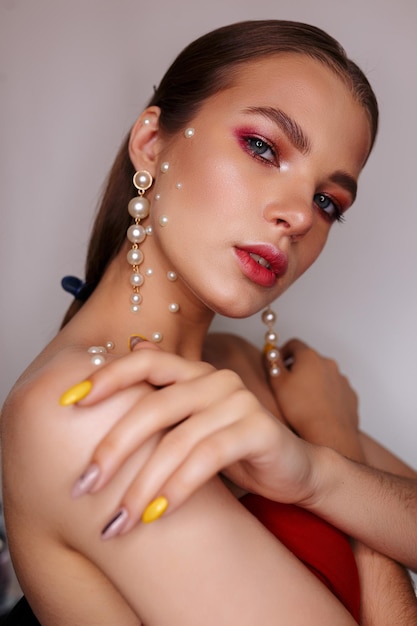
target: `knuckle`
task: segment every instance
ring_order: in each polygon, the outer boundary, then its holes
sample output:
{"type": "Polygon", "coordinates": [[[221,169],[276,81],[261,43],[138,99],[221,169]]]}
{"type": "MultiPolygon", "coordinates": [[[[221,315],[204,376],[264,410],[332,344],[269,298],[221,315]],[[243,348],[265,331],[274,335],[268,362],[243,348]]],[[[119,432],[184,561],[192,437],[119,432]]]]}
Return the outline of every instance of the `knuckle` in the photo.
{"type": "Polygon", "coordinates": [[[236,389],[243,388],[243,384],[242,380],[238,374],[234,371],[230,369],[227,368],[223,369],[214,371],[214,376],[222,381],[222,383],[231,388],[236,389]]]}
{"type": "Polygon", "coordinates": [[[110,433],[100,442],[98,446],[94,455],[95,460],[99,461],[115,459],[115,458],[120,456],[121,452],[122,445],[122,441],[120,437],[117,433],[110,433]]]}

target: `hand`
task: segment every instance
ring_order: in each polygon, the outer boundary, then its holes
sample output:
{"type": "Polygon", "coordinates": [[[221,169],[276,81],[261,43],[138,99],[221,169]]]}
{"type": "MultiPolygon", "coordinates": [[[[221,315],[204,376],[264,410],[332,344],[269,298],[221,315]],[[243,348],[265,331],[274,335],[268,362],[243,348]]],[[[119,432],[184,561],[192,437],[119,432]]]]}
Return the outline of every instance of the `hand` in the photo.
{"type": "Polygon", "coordinates": [[[123,497],[120,510],[124,511],[123,533],[136,524],[148,504],[160,495],[167,498],[170,513],[180,506],[200,487],[222,471],[231,480],[245,489],[283,502],[302,503],[311,497],[314,483],[314,448],[302,441],[262,407],[256,397],[246,389],[239,377],[231,370],[216,370],[206,363],[188,361],[180,357],[155,349],[149,349],[149,344],[142,343],[130,354],[101,368],[91,378],[92,392],[78,404],[86,406],[99,402],[117,391],[145,381],[155,386],[155,391],[142,398],[136,406],[123,416],[101,442],[92,455],[90,467],[99,468],[94,484],[89,484],[89,492],[94,493],[104,486],[131,455],[157,432],[163,435],[123,497]]]}
{"type": "Polygon", "coordinates": [[[268,380],[279,406],[287,421],[302,438],[313,443],[332,447],[340,452],[357,460],[364,460],[359,438],[358,399],[347,378],[340,373],[336,361],[322,356],[306,344],[298,340],[291,340],[280,349],[281,357],[284,363],[289,361],[291,365],[287,368],[282,364],[280,376],[268,380]]]}

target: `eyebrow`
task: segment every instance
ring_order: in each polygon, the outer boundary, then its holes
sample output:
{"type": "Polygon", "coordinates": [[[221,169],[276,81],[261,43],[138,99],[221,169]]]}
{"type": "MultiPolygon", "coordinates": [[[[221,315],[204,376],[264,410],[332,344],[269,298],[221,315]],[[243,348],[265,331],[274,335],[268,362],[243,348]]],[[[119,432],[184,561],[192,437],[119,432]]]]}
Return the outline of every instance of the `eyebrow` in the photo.
{"type": "Polygon", "coordinates": [[[269,119],[281,128],[287,137],[297,150],[306,155],[311,151],[311,142],[297,122],[290,117],[282,110],[274,107],[249,107],[244,110],[244,113],[253,113],[261,115],[269,119]]]}
{"type": "MultiPolygon", "coordinates": [[[[310,140],[298,123],[282,110],[274,107],[248,107],[242,112],[250,114],[259,114],[269,119],[277,125],[284,133],[295,148],[305,156],[311,151],[311,144],[310,140]]],[[[344,188],[351,195],[353,204],[357,194],[357,182],[351,175],[343,171],[336,171],[330,176],[330,180],[344,188]]]]}

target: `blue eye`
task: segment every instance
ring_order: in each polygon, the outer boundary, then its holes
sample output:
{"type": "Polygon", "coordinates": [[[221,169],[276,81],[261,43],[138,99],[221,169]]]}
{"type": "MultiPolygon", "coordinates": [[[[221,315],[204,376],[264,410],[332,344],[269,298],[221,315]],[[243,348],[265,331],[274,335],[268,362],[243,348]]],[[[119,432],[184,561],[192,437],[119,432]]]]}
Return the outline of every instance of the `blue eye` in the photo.
{"type": "Polygon", "coordinates": [[[269,143],[262,139],[258,137],[246,137],[245,141],[249,152],[255,156],[267,161],[271,162],[275,161],[276,156],[274,150],[269,143]]]}
{"type": "Polygon", "coordinates": [[[326,194],[322,193],[316,193],[313,198],[315,203],[326,215],[331,221],[344,222],[344,217],[338,205],[331,197],[326,194]]]}

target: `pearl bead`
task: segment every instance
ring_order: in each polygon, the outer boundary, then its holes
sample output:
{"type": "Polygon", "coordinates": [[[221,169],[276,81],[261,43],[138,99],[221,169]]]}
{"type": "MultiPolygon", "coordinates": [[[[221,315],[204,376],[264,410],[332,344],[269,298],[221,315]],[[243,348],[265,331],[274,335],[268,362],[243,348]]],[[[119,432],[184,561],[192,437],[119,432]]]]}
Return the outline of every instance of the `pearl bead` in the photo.
{"type": "Polygon", "coordinates": [[[112,341],[108,341],[107,343],[106,341],[106,346],[105,346],[107,350],[113,350],[114,348],[114,343],[112,341]]]}
{"type": "Polygon", "coordinates": [[[127,236],[129,240],[133,243],[142,243],[146,237],[146,231],[144,227],[140,225],[135,224],[131,226],[130,226],[127,231],[127,236]]]}
{"type": "Polygon", "coordinates": [[[105,357],[100,354],[97,354],[91,358],[91,363],[96,366],[98,366],[104,364],[105,360],[105,357]]]}
{"type": "Polygon", "coordinates": [[[177,279],[177,275],[175,271],[168,271],[167,274],[167,278],[172,282],[176,281],[177,279]]]}
{"type": "Polygon", "coordinates": [[[133,183],[137,189],[145,190],[149,188],[152,184],[152,177],[150,173],[145,170],[140,171],[136,172],[133,178],[133,183]]]}
{"type": "Polygon", "coordinates": [[[157,331],[158,332],[154,332],[151,337],[153,342],[157,343],[161,342],[163,337],[162,333],[157,331]]]}
{"type": "Polygon", "coordinates": [[[142,296],[138,293],[137,294],[136,292],[132,294],[130,298],[131,303],[136,305],[140,304],[142,300],[142,296]]]}
{"type": "Polygon", "coordinates": [[[266,309],[262,314],[262,321],[266,324],[274,324],[276,320],[276,316],[274,312],[270,309],[266,309]]]}
{"type": "Polygon", "coordinates": [[[148,236],[152,235],[153,231],[153,229],[151,225],[148,225],[145,229],[146,233],[148,236]]]}
{"type": "Polygon", "coordinates": [[[134,313],[138,313],[140,310],[140,306],[136,304],[132,304],[131,308],[131,312],[134,313]]]}
{"type": "Polygon", "coordinates": [[[161,215],[159,219],[159,224],[163,227],[167,225],[169,221],[169,219],[167,215],[161,215]]]}
{"type": "Polygon", "coordinates": [[[178,189],[181,189],[182,187],[182,183],[178,182],[176,185],[177,190],[178,189]]]}
{"type": "Polygon", "coordinates": [[[271,377],[278,377],[280,374],[280,368],[276,365],[271,366],[271,367],[269,372],[271,377]]]}
{"type": "Polygon", "coordinates": [[[160,200],[161,196],[158,192],[156,195],[155,193],[155,199],[156,201],[160,200]]]}
{"type": "Polygon", "coordinates": [[[107,352],[106,348],[102,346],[92,346],[88,348],[87,352],[92,354],[103,353],[107,352]]]}
{"type": "Polygon", "coordinates": [[[127,254],[127,260],[129,264],[134,265],[138,265],[142,263],[143,261],[143,253],[138,249],[133,249],[129,250],[127,254]]]}
{"type": "Polygon", "coordinates": [[[184,135],[186,138],[190,138],[194,136],[195,132],[195,129],[191,127],[189,127],[184,131],[184,135]]]}
{"type": "Polygon", "coordinates": [[[168,171],[169,167],[169,163],[167,162],[163,162],[161,165],[160,169],[162,173],[166,173],[168,171]]]}
{"type": "Polygon", "coordinates": [[[266,332],[265,337],[265,342],[269,344],[275,344],[275,343],[278,339],[278,335],[274,330],[270,330],[266,332]]]}
{"type": "Polygon", "coordinates": [[[139,273],[133,273],[130,278],[130,282],[132,286],[136,287],[140,287],[143,283],[144,279],[142,275],[139,273]]]}
{"type": "Polygon", "coordinates": [[[131,216],[136,219],[145,219],[149,214],[149,202],[146,198],[138,196],[130,200],[128,204],[128,211],[131,216]]]}
{"type": "Polygon", "coordinates": [[[142,123],[142,124],[146,126],[150,124],[150,120],[149,118],[145,118],[142,123]]]}
{"type": "Polygon", "coordinates": [[[148,268],[145,270],[145,274],[147,277],[151,277],[153,274],[153,270],[152,268],[148,268]]]}
{"type": "Polygon", "coordinates": [[[170,303],[168,308],[170,312],[175,313],[179,311],[179,307],[178,303],[170,303]]]}
{"type": "Polygon", "coordinates": [[[279,351],[276,349],[274,348],[270,348],[266,353],[266,357],[268,360],[268,361],[272,362],[276,361],[279,357],[279,351]]]}

